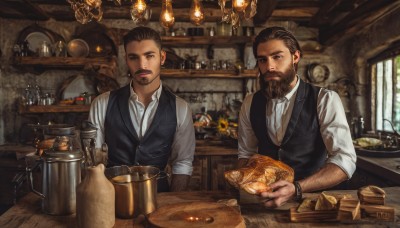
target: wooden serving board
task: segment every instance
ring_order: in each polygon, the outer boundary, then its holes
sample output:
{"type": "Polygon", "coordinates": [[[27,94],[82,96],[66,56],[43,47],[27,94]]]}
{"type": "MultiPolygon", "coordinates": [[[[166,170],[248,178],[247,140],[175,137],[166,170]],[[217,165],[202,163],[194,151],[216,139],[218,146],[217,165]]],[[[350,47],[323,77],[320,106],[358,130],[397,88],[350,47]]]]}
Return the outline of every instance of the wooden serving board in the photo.
{"type": "Polygon", "coordinates": [[[189,202],[187,203],[179,203],[167,205],[159,208],[148,216],[148,222],[155,227],[169,227],[184,228],[191,227],[189,228],[205,227],[209,228],[213,227],[218,228],[246,228],[244,220],[237,209],[234,208],[221,203],[205,202],[189,202]]]}
{"type": "Polygon", "coordinates": [[[338,211],[334,210],[328,211],[315,211],[297,212],[297,208],[291,208],[290,211],[290,218],[291,222],[333,222],[338,221],[337,219],[338,211]]]}

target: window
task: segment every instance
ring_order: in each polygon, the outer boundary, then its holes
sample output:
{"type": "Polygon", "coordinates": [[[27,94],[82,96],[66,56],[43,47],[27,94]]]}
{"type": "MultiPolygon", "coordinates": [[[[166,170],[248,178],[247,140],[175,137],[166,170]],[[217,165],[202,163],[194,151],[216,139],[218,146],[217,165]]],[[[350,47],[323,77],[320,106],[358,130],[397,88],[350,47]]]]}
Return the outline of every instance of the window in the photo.
{"type": "Polygon", "coordinates": [[[392,123],[395,130],[400,132],[400,53],[395,53],[392,49],[390,58],[387,51],[385,54],[386,58],[381,58],[377,61],[371,62],[371,75],[372,81],[371,85],[372,103],[372,119],[375,120],[375,129],[378,131],[382,131],[393,132],[390,122],[392,123]]]}

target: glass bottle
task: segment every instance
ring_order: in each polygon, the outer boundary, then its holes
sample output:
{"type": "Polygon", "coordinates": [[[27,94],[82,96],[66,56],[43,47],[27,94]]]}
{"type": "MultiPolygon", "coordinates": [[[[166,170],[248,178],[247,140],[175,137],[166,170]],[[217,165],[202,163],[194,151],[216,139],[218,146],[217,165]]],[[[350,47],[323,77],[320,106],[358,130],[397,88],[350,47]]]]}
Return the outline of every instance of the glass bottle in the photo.
{"type": "Polygon", "coordinates": [[[29,83],[25,89],[25,96],[24,94],[25,100],[25,104],[28,105],[33,105],[34,103],[34,97],[31,85],[29,83]]]}
{"type": "Polygon", "coordinates": [[[33,103],[37,105],[38,105],[42,95],[41,92],[41,90],[39,86],[37,85],[35,85],[34,94],[34,99],[33,103]]]}
{"type": "Polygon", "coordinates": [[[357,122],[357,133],[356,138],[360,138],[364,132],[364,120],[362,116],[359,116],[357,122]]]}

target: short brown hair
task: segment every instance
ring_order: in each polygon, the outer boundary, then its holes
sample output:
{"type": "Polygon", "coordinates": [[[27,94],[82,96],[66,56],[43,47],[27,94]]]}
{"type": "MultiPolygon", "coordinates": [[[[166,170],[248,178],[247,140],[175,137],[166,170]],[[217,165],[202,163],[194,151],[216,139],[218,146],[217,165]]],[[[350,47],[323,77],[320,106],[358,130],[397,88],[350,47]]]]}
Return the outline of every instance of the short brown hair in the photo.
{"type": "Polygon", "coordinates": [[[125,34],[123,38],[124,44],[124,48],[126,49],[127,44],[133,41],[152,40],[153,40],[161,51],[162,48],[161,37],[158,32],[148,27],[140,26],[132,29],[126,34],[125,34]]]}

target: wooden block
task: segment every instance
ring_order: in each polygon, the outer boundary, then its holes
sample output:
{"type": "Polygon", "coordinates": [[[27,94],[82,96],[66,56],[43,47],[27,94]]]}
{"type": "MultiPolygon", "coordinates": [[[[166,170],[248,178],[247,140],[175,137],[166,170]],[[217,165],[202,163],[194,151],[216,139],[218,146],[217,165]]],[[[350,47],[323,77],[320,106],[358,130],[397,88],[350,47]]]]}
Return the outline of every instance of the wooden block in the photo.
{"type": "Polygon", "coordinates": [[[347,220],[357,220],[361,219],[360,206],[360,201],[356,199],[342,199],[341,201],[340,199],[340,204],[338,214],[338,220],[342,221],[347,220]]]}
{"type": "Polygon", "coordinates": [[[360,200],[361,204],[365,204],[384,205],[385,203],[385,198],[386,194],[384,190],[376,186],[370,185],[371,186],[366,186],[359,189],[358,192],[358,196],[360,200]]]}
{"type": "Polygon", "coordinates": [[[291,222],[328,222],[337,221],[338,212],[337,210],[323,211],[313,211],[297,212],[297,208],[296,207],[292,207],[291,209],[290,207],[290,218],[291,222]]]}
{"type": "Polygon", "coordinates": [[[362,218],[372,218],[377,219],[383,221],[394,221],[395,219],[395,208],[387,206],[377,205],[361,205],[361,208],[362,218]]]}

